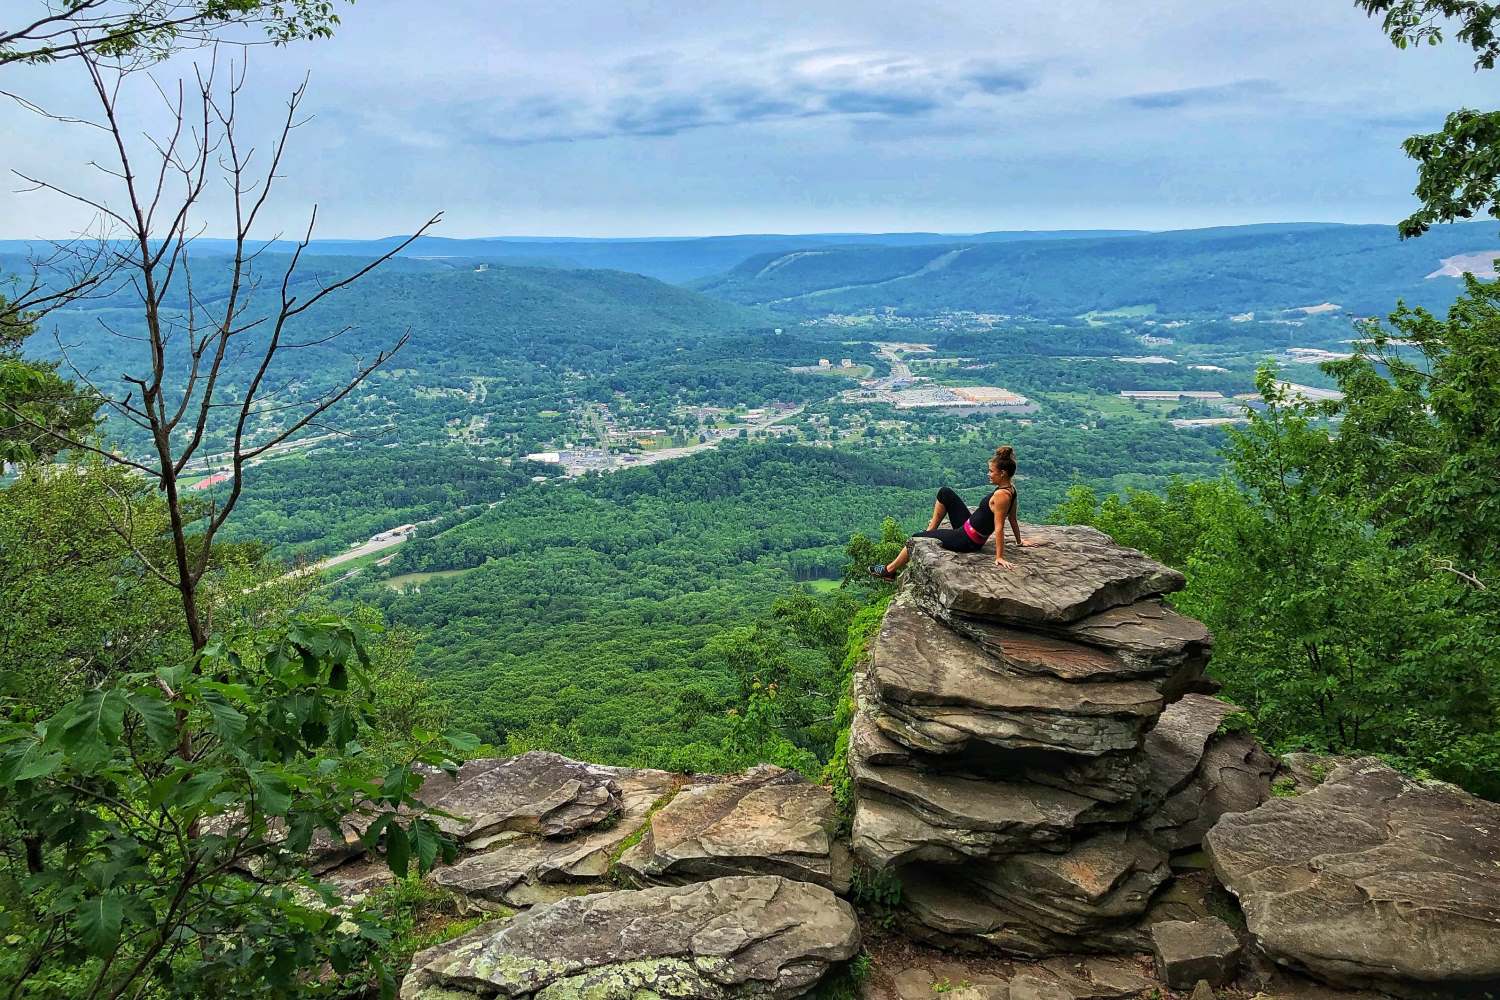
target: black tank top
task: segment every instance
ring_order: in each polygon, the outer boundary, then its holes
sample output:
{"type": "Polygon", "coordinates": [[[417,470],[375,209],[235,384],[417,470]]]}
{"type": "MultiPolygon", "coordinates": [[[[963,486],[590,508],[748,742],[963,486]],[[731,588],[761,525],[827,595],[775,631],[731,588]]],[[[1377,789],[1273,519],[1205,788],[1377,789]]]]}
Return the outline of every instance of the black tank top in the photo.
{"type": "Polygon", "coordinates": [[[1010,490],[1012,507],[1016,502],[1017,495],[1014,485],[1001,487],[987,495],[978,508],[972,512],[969,522],[976,531],[986,536],[992,535],[995,529],[994,514],[991,503],[995,493],[1002,489],[1010,490]]]}

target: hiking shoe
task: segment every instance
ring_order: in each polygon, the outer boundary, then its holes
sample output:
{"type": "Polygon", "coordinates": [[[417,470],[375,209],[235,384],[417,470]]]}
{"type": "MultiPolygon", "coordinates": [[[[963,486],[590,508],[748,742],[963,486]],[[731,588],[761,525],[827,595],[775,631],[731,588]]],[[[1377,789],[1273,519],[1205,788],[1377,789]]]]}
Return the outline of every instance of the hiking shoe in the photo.
{"type": "Polygon", "coordinates": [[[869,567],[869,572],[872,577],[886,581],[891,581],[895,579],[897,574],[890,572],[885,564],[875,564],[869,567]]]}

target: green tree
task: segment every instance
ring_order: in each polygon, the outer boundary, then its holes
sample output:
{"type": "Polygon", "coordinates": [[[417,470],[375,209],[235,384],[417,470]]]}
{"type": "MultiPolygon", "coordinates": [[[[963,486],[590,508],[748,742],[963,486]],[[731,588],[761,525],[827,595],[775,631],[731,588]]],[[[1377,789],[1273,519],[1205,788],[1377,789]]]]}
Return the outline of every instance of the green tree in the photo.
{"type": "Polygon", "coordinates": [[[4,296],[0,296],[0,466],[48,460],[61,450],[63,437],[86,437],[94,428],[98,402],[81,396],[73,384],[58,375],[58,364],[32,361],[22,357],[21,346],[35,331],[34,312],[13,309],[4,296]]]}
{"type": "Polygon", "coordinates": [[[1500,531],[1490,464],[1500,440],[1500,401],[1491,385],[1500,355],[1500,314],[1494,290],[1474,283],[1445,323],[1418,311],[1393,316],[1399,339],[1378,332],[1356,358],[1328,366],[1346,395],[1340,403],[1310,404],[1285,395],[1267,368],[1259,376],[1265,406],[1228,445],[1229,474],[1222,480],[1174,484],[1163,497],[1139,492],[1101,500],[1077,486],[1058,514],[1067,521],[1090,523],[1187,571],[1190,585],[1173,600],[1181,610],[1205,621],[1217,636],[1213,669],[1229,696],[1251,712],[1263,737],[1277,747],[1383,753],[1415,770],[1427,770],[1486,795],[1500,795],[1500,669],[1491,653],[1500,615],[1488,585],[1500,531]],[[1424,363],[1391,355],[1392,340],[1412,341],[1424,363]]]}
{"type": "MultiPolygon", "coordinates": [[[[1441,131],[1409,137],[1403,144],[1404,151],[1420,165],[1415,193],[1422,206],[1398,225],[1403,238],[1421,235],[1435,224],[1471,218],[1481,211],[1500,219],[1500,111],[1481,111],[1464,108],[1449,114],[1441,131]]],[[[1457,20],[1456,39],[1476,51],[1475,70],[1492,70],[1500,53],[1500,39],[1495,31],[1500,20],[1500,6],[1468,0],[1356,0],[1356,6],[1371,16],[1380,16],[1384,30],[1398,48],[1443,42],[1445,21],[1457,20]]]]}
{"type": "Polygon", "coordinates": [[[394,990],[392,971],[379,965],[385,934],[375,914],[336,912],[337,896],[309,873],[310,858],[344,851],[351,837],[371,848],[381,841],[390,867],[400,876],[457,853],[414,797],[423,781],[417,762],[449,766],[465,746],[417,729],[410,755],[391,767],[363,748],[373,720],[366,632],[336,620],[301,620],[282,630],[236,625],[177,665],[128,675],[86,692],[43,722],[0,724],[0,825],[7,847],[0,855],[0,984],[8,996],[89,998],[302,995],[326,963],[340,975],[368,962],[385,995],[394,990]]]}

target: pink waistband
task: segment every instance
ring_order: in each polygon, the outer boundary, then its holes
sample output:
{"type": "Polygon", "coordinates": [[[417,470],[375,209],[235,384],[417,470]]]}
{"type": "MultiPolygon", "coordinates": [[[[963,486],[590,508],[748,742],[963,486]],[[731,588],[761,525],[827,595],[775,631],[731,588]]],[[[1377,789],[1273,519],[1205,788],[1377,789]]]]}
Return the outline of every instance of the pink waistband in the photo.
{"type": "Polygon", "coordinates": [[[970,521],[966,520],[963,525],[964,530],[971,540],[978,544],[982,544],[986,541],[987,536],[981,533],[974,528],[970,521]]]}

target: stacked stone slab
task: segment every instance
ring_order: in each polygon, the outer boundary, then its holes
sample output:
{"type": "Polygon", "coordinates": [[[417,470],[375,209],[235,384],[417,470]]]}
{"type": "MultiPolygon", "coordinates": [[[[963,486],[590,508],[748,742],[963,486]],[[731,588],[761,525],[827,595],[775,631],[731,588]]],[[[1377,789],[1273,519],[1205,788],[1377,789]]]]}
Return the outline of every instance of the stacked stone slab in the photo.
{"type": "Polygon", "coordinates": [[[849,749],[856,803],[852,847],[865,865],[896,872],[914,932],[945,944],[1036,956],[1072,951],[1146,950],[1150,936],[1138,925],[1170,875],[1170,854],[1195,844],[1220,810],[1252,807],[1265,799],[1272,762],[1248,739],[1218,732],[1233,707],[1201,693],[1212,640],[1202,624],[1176,613],[1160,600],[1186,582],[1180,574],[1085,527],[1030,527],[1023,531],[1031,545],[1008,549],[1009,568],[995,566],[992,549],[968,555],[946,552],[929,540],[916,540],[909,571],[855,680],[857,706],[849,749]]]}

